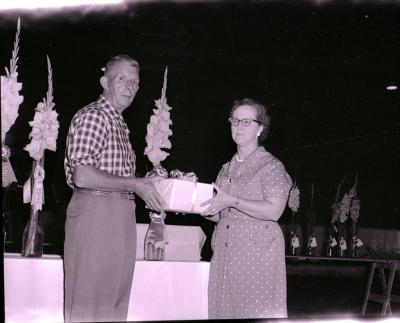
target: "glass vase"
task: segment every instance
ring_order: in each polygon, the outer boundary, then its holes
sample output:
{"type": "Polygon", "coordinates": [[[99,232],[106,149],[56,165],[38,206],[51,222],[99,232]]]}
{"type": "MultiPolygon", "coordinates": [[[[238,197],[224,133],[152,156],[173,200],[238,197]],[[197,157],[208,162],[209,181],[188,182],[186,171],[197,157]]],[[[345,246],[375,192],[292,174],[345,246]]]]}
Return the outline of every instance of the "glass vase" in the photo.
{"type": "Polygon", "coordinates": [[[352,229],[351,248],[351,257],[354,258],[358,258],[358,248],[357,225],[357,221],[355,220],[353,220],[352,225],[352,229]]]}
{"type": "Polygon", "coordinates": [[[297,256],[298,254],[298,250],[300,246],[298,237],[294,231],[291,231],[290,234],[289,252],[289,254],[293,256],[297,256]]]}
{"type": "Polygon", "coordinates": [[[316,254],[316,240],[313,234],[308,237],[307,248],[307,256],[315,256],[316,254]]]}
{"type": "Polygon", "coordinates": [[[353,236],[352,239],[351,254],[352,258],[357,258],[359,257],[357,241],[357,236],[353,236]]]}
{"type": "Polygon", "coordinates": [[[327,250],[326,248],[326,256],[329,257],[334,257],[336,255],[337,243],[335,236],[332,234],[329,235],[327,250]]]}
{"type": "Polygon", "coordinates": [[[329,245],[327,249],[326,256],[329,257],[333,257],[334,255],[334,249],[329,245]]]}
{"type": "Polygon", "coordinates": [[[309,247],[308,246],[307,252],[307,256],[315,256],[315,248],[309,247]]]}
{"type": "Polygon", "coordinates": [[[24,257],[40,257],[43,255],[44,233],[40,217],[39,211],[35,211],[31,210],[30,218],[24,230],[23,234],[23,238],[21,254],[24,257]]]}
{"type": "Polygon", "coordinates": [[[150,212],[150,218],[151,220],[147,231],[145,236],[144,247],[144,259],[154,261],[161,261],[165,259],[165,246],[166,242],[165,231],[165,225],[164,220],[166,216],[164,212],[158,213],[150,212]]]}
{"type": "Polygon", "coordinates": [[[339,249],[338,253],[339,257],[346,257],[347,253],[347,245],[346,241],[342,235],[339,240],[339,246],[338,250],[339,249]]]}

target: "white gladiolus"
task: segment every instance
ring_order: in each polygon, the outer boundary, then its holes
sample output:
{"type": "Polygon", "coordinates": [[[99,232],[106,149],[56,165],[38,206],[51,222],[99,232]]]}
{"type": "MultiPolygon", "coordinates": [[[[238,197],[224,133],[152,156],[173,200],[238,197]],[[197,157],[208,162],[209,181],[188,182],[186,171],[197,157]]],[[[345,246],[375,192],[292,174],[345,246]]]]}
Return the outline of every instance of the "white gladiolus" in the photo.
{"type": "Polygon", "coordinates": [[[20,29],[20,19],[18,19],[17,28],[13,51],[9,69],[5,68],[6,70],[6,76],[1,76],[1,139],[3,144],[7,133],[15,122],[18,116],[18,110],[20,105],[23,101],[23,97],[19,93],[22,88],[22,83],[18,82],[18,74],[17,70],[18,66],[19,37],[20,29]]]}
{"type": "Polygon", "coordinates": [[[15,122],[18,116],[18,110],[20,105],[23,101],[23,97],[19,93],[22,88],[22,83],[18,82],[18,74],[17,69],[19,45],[20,19],[18,19],[17,28],[9,69],[6,66],[6,76],[1,76],[0,85],[1,91],[1,131],[2,153],[2,188],[8,187],[12,183],[17,181],[16,177],[9,159],[10,155],[10,150],[5,144],[6,135],[15,122]],[[8,153],[3,154],[3,151],[8,153]]]}
{"type": "Polygon", "coordinates": [[[298,211],[300,204],[300,192],[298,187],[295,183],[291,188],[290,193],[288,203],[289,208],[291,209],[293,213],[296,213],[298,211]]]}
{"type": "Polygon", "coordinates": [[[30,156],[38,162],[44,155],[44,150],[47,149],[52,151],[56,151],[56,142],[58,135],[59,123],[57,119],[58,113],[53,109],[55,105],[53,101],[52,88],[52,73],[50,61],[47,57],[48,67],[48,80],[49,86],[47,94],[47,98],[37,104],[36,111],[33,121],[29,122],[32,129],[29,136],[32,140],[24,149],[29,152],[30,156]]]}
{"type": "Polygon", "coordinates": [[[157,166],[170,155],[169,153],[161,149],[171,149],[172,145],[168,137],[172,135],[172,130],[169,128],[172,123],[169,112],[172,108],[167,104],[167,100],[165,95],[167,82],[167,67],[164,76],[164,81],[161,98],[159,100],[155,100],[156,109],[153,109],[154,114],[150,117],[150,121],[147,127],[147,134],[145,138],[147,145],[145,148],[144,153],[148,158],[152,162],[153,166],[157,166]]]}

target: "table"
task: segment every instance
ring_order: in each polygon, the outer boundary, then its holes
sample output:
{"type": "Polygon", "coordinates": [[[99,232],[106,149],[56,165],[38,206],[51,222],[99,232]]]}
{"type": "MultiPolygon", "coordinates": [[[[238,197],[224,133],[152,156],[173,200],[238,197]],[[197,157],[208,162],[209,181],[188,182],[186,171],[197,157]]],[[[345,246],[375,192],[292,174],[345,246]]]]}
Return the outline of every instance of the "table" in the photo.
{"type": "Polygon", "coordinates": [[[287,269],[287,274],[306,275],[322,275],[347,276],[359,276],[364,275],[373,264],[382,263],[386,263],[389,261],[376,259],[358,258],[334,257],[304,256],[286,255],[287,269]]]}
{"type": "Polygon", "coordinates": [[[381,315],[391,314],[391,302],[395,303],[400,304],[400,295],[392,294],[392,289],[395,278],[396,271],[400,271],[400,260],[392,260],[387,263],[373,263],[371,266],[362,308],[361,315],[365,315],[368,302],[371,301],[383,304],[382,305],[381,315]],[[375,269],[378,269],[380,282],[382,287],[382,293],[380,294],[371,292],[371,289],[374,277],[375,269]],[[389,272],[387,279],[387,283],[386,280],[385,269],[389,272]]]}
{"type": "MultiPolygon", "coordinates": [[[[207,289],[209,270],[209,263],[198,261],[167,261],[157,262],[138,260],[136,266],[134,275],[128,314],[128,320],[133,321],[168,320],[196,320],[207,319],[208,311],[207,289]]],[[[45,255],[41,258],[24,258],[17,254],[5,254],[4,261],[4,272],[5,308],[6,322],[61,322],[63,318],[63,268],[62,257],[55,255],[45,255]]],[[[383,264],[385,260],[318,257],[298,256],[286,256],[287,268],[288,275],[299,274],[310,275],[310,268],[313,268],[311,274],[336,275],[358,273],[362,265],[383,264]],[[343,264],[351,265],[351,270],[347,273],[342,270],[343,264]]],[[[365,289],[361,289],[360,294],[364,293],[365,289]]]]}
{"type": "MultiPolygon", "coordinates": [[[[209,263],[205,262],[171,261],[143,261],[139,260],[136,264],[127,319],[131,321],[162,320],[194,320],[207,319],[208,315],[207,302],[207,290],[209,267],[209,263]]],[[[56,255],[45,255],[40,258],[25,258],[17,254],[4,254],[5,322],[63,322],[63,262],[61,257],[56,255]]]]}
{"type": "Polygon", "coordinates": [[[342,270],[345,269],[350,269],[350,275],[362,275],[365,273],[360,269],[363,264],[369,266],[368,280],[365,290],[359,292],[364,292],[364,298],[361,310],[361,315],[365,316],[368,301],[378,302],[382,304],[382,308],[381,315],[391,314],[390,305],[391,302],[400,303],[400,296],[391,294],[392,288],[394,281],[396,271],[400,269],[400,260],[394,260],[371,259],[361,258],[327,257],[301,256],[286,256],[287,268],[287,274],[294,273],[294,268],[296,268],[296,274],[311,274],[315,273],[315,265],[319,266],[318,270],[318,274],[331,274],[335,271],[335,276],[345,275],[349,275],[349,270],[342,270]],[[379,277],[382,288],[382,294],[370,293],[376,267],[379,269],[379,277]],[[335,264],[346,265],[345,268],[333,268],[335,264]],[[388,269],[388,277],[386,280],[384,269],[388,269]],[[305,268],[304,264],[306,264],[311,268],[305,268]],[[300,271],[296,265],[300,266],[300,271]]]}

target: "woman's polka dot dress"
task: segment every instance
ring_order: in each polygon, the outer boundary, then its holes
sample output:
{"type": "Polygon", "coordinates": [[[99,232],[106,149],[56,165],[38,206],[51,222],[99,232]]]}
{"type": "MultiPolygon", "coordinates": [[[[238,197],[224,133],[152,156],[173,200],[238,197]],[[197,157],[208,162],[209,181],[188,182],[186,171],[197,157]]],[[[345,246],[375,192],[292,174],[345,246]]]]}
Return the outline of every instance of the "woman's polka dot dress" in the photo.
{"type": "MultiPolygon", "coordinates": [[[[209,319],[272,318],[278,318],[287,317],[286,288],[285,246],[283,234],[278,223],[271,221],[258,220],[247,215],[234,208],[229,208],[220,213],[221,218],[214,231],[212,243],[214,253],[211,261],[209,287],[209,319]]],[[[263,148],[261,146],[243,161],[239,162],[234,158],[228,163],[223,166],[218,176],[216,183],[223,190],[243,198],[255,200],[264,200],[270,197],[279,197],[283,199],[287,199],[292,182],[282,163],[263,148]]]]}

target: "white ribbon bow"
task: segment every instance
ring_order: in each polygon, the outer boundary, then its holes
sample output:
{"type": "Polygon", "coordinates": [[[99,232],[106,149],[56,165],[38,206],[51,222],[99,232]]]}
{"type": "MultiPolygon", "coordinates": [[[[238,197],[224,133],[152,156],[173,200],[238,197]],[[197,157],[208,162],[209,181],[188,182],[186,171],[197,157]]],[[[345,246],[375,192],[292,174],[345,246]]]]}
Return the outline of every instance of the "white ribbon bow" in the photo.
{"type": "Polygon", "coordinates": [[[343,239],[341,239],[340,242],[340,249],[343,250],[347,250],[347,244],[345,240],[343,239]]]}
{"type": "Polygon", "coordinates": [[[291,244],[293,248],[298,248],[300,246],[299,242],[299,238],[296,236],[294,236],[291,240],[291,244]]]}
{"type": "Polygon", "coordinates": [[[45,177],[45,173],[44,168],[37,163],[33,173],[33,188],[31,183],[32,175],[28,178],[24,185],[23,192],[23,203],[30,203],[32,206],[34,211],[42,210],[42,206],[44,202],[44,195],[43,182],[45,177]]]}
{"type": "Polygon", "coordinates": [[[9,160],[10,154],[10,150],[7,146],[3,145],[2,146],[2,186],[3,188],[8,186],[12,183],[17,181],[16,177],[11,164],[9,160]]]}

